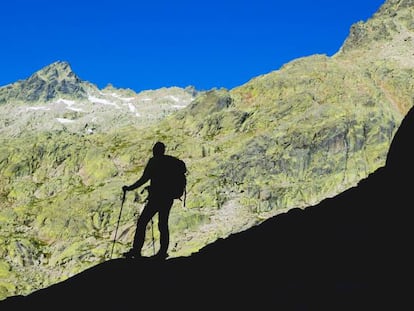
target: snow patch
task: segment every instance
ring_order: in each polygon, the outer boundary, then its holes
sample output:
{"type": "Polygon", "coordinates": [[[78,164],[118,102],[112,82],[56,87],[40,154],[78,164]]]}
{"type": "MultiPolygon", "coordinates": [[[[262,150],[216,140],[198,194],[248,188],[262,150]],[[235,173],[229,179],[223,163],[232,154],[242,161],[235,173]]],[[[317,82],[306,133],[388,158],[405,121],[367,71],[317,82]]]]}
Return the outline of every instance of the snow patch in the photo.
{"type": "Polygon", "coordinates": [[[122,96],[116,93],[110,93],[110,95],[119,99],[123,101],[131,101],[135,99],[134,97],[120,97],[122,96]]]}
{"type": "Polygon", "coordinates": [[[176,102],[179,102],[179,100],[176,96],[170,95],[163,97],[165,98],[169,98],[176,102]]]}
{"type": "Polygon", "coordinates": [[[57,121],[63,124],[75,123],[74,122],[76,121],[72,120],[63,118],[56,118],[57,121]]]}
{"type": "Polygon", "coordinates": [[[83,112],[84,110],[80,108],[72,107],[68,106],[70,107],[67,107],[67,109],[77,112],[83,112]]]}
{"type": "Polygon", "coordinates": [[[136,111],[136,107],[131,103],[128,103],[129,110],[132,112],[135,112],[136,111]]]}
{"type": "Polygon", "coordinates": [[[120,108],[117,104],[110,101],[106,99],[99,98],[91,95],[89,95],[88,98],[91,102],[99,104],[108,105],[109,105],[113,106],[119,109],[120,108]]]}
{"type": "Polygon", "coordinates": [[[49,111],[50,109],[50,108],[42,106],[30,106],[32,107],[28,107],[27,106],[26,111],[39,111],[37,110],[49,111]]]}
{"type": "Polygon", "coordinates": [[[129,98],[123,97],[118,97],[123,101],[131,101],[135,99],[134,97],[127,97],[129,98]]]}
{"type": "Polygon", "coordinates": [[[60,104],[61,103],[67,105],[67,109],[77,112],[83,112],[84,110],[80,108],[74,107],[73,107],[76,103],[76,102],[72,100],[60,99],[56,102],[56,104],[60,104]]]}
{"type": "Polygon", "coordinates": [[[61,103],[66,104],[66,105],[71,106],[75,104],[75,101],[63,99],[59,99],[57,102],[57,103],[61,103]]]}
{"type": "Polygon", "coordinates": [[[172,105],[173,108],[182,109],[186,107],[186,105],[172,105]]]}

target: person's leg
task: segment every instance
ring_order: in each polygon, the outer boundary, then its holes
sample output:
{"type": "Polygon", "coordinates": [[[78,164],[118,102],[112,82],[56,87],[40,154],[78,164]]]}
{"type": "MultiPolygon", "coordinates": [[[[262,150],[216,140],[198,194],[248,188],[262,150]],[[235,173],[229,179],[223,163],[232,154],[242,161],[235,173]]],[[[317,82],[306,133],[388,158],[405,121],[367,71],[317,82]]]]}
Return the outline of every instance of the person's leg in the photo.
{"type": "Polygon", "coordinates": [[[155,209],[153,204],[150,200],[144,208],[141,214],[138,219],[137,224],[136,230],[133,243],[133,251],[135,255],[140,255],[144,243],[145,237],[146,228],[148,223],[155,214],[156,213],[156,209],[155,209]]]}
{"type": "Polygon", "coordinates": [[[168,253],[169,241],[169,225],[168,223],[170,211],[172,206],[173,200],[166,200],[162,202],[160,202],[159,212],[159,216],[158,227],[160,234],[160,249],[157,255],[161,257],[166,257],[168,256],[167,251],[168,253]]]}

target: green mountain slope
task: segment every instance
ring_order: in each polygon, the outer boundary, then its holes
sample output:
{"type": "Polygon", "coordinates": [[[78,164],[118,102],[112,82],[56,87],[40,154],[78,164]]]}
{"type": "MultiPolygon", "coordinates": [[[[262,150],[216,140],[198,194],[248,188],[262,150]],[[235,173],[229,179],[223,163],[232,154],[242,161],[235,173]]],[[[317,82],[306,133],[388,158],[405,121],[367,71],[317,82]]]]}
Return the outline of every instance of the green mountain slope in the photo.
{"type": "MultiPolygon", "coordinates": [[[[189,169],[187,209],[177,200],[171,214],[171,256],[185,256],[218,239],[253,226],[272,216],[294,207],[305,207],[337,194],[351,187],[384,164],[390,143],[403,117],[414,104],[414,9],[413,0],[386,1],[370,20],[354,24],[340,51],[332,57],[317,55],[294,60],[276,71],[265,74],[231,90],[215,89],[200,93],[191,89],[157,90],[157,99],[152,107],[145,104],[149,95],[142,97],[124,90],[116,96],[111,95],[116,89],[97,90],[89,83],[77,81],[68,94],[60,89],[49,99],[48,87],[42,84],[38,92],[32,89],[31,78],[18,84],[29,88],[25,93],[15,93],[9,85],[0,89],[0,106],[3,110],[0,154],[0,297],[27,293],[61,280],[108,258],[119,213],[121,186],[135,181],[141,173],[155,140],[165,141],[168,153],[184,158],[189,169]],[[10,112],[26,106],[44,108],[40,114],[21,124],[22,118],[13,118],[10,112]],[[127,98],[133,96],[136,109],[147,113],[146,122],[136,121],[127,98]],[[39,126],[45,118],[74,121],[73,125],[39,126]],[[55,110],[46,110],[64,95],[75,102],[55,110]],[[121,115],[109,109],[115,105],[96,105],[108,102],[108,98],[124,110],[121,115]],[[95,123],[93,132],[84,127],[98,112],[100,117],[95,123]],[[69,106],[83,109],[63,116],[69,106]],[[26,131],[27,124],[31,124],[34,130],[26,131]]],[[[128,195],[120,223],[114,257],[129,248],[144,195],[138,192],[128,195]]],[[[56,75],[36,75],[48,84],[56,80],[56,75]]],[[[144,251],[151,255],[152,246],[149,238],[144,251]]]]}

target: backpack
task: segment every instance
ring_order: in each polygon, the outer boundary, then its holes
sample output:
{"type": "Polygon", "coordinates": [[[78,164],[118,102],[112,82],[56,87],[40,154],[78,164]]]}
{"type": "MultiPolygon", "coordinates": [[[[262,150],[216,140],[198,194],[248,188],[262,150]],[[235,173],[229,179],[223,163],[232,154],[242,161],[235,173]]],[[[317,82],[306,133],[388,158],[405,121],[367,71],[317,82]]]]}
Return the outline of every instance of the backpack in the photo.
{"type": "Polygon", "coordinates": [[[184,204],[185,206],[185,201],[187,180],[186,176],[187,170],[185,162],[175,157],[171,156],[167,156],[168,166],[165,173],[166,174],[166,178],[168,182],[168,193],[173,199],[177,199],[182,200],[182,196],[184,195],[184,204]]]}

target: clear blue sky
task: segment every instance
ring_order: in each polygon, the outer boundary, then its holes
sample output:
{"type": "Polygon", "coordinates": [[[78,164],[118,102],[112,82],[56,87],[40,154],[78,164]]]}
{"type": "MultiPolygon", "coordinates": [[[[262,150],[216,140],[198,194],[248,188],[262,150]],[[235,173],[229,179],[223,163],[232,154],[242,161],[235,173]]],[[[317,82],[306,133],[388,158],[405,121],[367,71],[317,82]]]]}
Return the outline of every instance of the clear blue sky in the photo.
{"type": "Polygon", "coordinates": [[[207,1],[185,0],[119,0],[115,1],[101,0],[97,1],[79,0],[62,1],[50,0],[15,0],[2,2],[0,8],[0,87],[26,77],[50,63],[60,60],[68,61],[81,79],[91,82],[102,88],[111,82],[115,87],[130,88],[137,91],[173,86],[183,87],[192,85],[201,90],[224,87],[229,89],[243,84],[254,77],[278,69],[284,64],[296,58],[319,53],[333,55],[338,50],[348,35],[351,24],[361,20],[366,22],[386,0],[282,0],[211,0],[207,1]]]}

